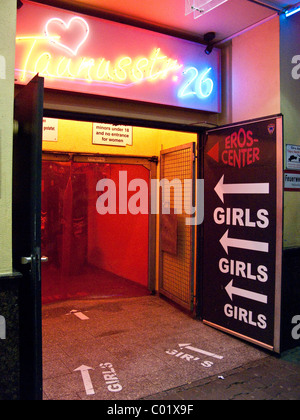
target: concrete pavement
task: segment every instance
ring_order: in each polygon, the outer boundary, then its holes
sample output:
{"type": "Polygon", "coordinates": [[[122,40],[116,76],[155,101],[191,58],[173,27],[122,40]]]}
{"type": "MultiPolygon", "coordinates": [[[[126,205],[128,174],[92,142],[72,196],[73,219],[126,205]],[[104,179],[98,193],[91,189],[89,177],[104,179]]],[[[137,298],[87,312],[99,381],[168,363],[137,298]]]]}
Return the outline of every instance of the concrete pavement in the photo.
{"type": "Polygon", "coordinates": [[[155,400],[166,401],[170,400],[179,401],[212,400],[300,400],[300,347],[286,352],[279,357],[271,355],[263,359],[248,363],[238,368],[223,372],[219,375],[215,375],[198,381],[157,394],[146,397],[145,400],[155,400]]]}
{"type": "Polygon", "coordinates": [[[109,300],[103,299],[68,301],[43,306],[43,350],[44,400],[92,400],[119,401],[155,399],[164,400],[241,399],[299,399],[300,370],[299,365],[299,351],[292,352],[280,359],[265,351],[205,325],[189,316],[156,295],[133,298],[109,300]]]}

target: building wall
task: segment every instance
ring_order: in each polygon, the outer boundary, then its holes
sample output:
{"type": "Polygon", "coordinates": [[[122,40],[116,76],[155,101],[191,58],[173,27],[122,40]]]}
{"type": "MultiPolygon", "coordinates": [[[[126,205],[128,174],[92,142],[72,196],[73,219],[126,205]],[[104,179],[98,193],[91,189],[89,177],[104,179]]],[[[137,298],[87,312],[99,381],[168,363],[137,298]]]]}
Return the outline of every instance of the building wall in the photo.
{"type": "Polygon", "coordinates": [[[233,122],[262,117],[278,113],[280,112],[280,71],[279,40],[279,18],[273,18],[273,19],[233,39],[232,44],[232,118],[233,122]]]}
{"type": "Polygon", "coordinates": [[[79,153],[93,153],[132,156],[147,156],[145,157],[157,156],[160,154],[160,150],[191,142],[197,142],[197,135],[193,133],[185,133],[163,130],[153,129],[138,127],[133,127],[133,145],[124,147],[96,145],[92,144],[92,123],[88,122],[73,121],[63,120],[59,120],[58,129],[58,142],[53,142],[43,141],[43,151],[61,151],[79,153]]]}
{"type": "MultiPolygon", "coordinates": [[[[300,120],[299,116],[300,112],[300,46],[299,42],[300,36],[300,13],[287,18],[283,15],[280,21],[280,48],[281,60],[280,64],[281,68],[281,111],[284,116],[284,145],[291,144],[300,145],[300,120]]],[[[284,197],[284,248],[289,248],[300,247],[300,192],[285,192],[284,197]]],[[[286,170],[286,159],[284,156],[284,167],[286,170]]]]}
{"type": "MultiPolygon", "coordinates": [[[[300,145],[300,121],[299,117],[300,105],[300,49],[298,40],[300,36],[300,13],[287,18],[283,15],[276,17],[253,29],[235,38],[222,50],[223,66],[223,111],[219,118],[219,124],[225,124],[282,113],[284,121],[284,169],[286,169],[286,163],[285,152],[287,144],[300,145]]],[[[300,192],[284,192],[284,248],[294,248],[300,246],[300,192]]]]}
{"type": "Polygon", "coordinates": [[[11,218],[12,184],[12,149],[13,127],[13,111],[14,89],[14,73],[15,51],[16,13],[16,0],[0,0],[0,97],[0,247],[1,251],[0,262],[0,274],[12,273],[12,267],[11,218]]]}

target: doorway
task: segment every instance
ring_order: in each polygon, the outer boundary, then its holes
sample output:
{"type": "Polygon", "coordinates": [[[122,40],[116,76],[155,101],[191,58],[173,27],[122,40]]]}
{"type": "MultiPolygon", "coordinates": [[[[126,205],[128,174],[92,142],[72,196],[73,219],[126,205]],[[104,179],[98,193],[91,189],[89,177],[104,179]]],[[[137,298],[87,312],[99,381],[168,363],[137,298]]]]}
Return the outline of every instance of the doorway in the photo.
{"type": "MultiPolygon", "coordinates": [[[[149,212],[142,214],[120,213],[119,209],[120,173],[125,177],[128,186],[133,179],[143,180],[149,191],[151,172],[149,162],[145,161],[145,165],[134,163],[128,157],[125,163],[118,163],[118,158],[108,159],[79,155],[44,153],[42,165],[42,253],[48,257],[48,263],[42,267],[42,304],[65,300],[88,298],[93,299],[142,296],[150,294],[151,286],[149,271],[149,212]],[[100,215],[96,205],[102,196],[97,190],[97,185],[102,180],[109,180],[114,183],[116,195],[117,202],[114,211],[109,211],[100,215]]],[[[134,193],[127,192],[129,202],[134,193]]]]}
{"type": "MultiPolygon", "coordinates": [[[[171,155],[175,166],[179,150],[185,151],[184,145],[188,145],[189,155],[193,161],[183,163],[189,166],[189,172],[182,177],[195,178],[195,146],[198,134],[153,128],[134,126],[129,128],[132,133],[132,139],[123,147],[94,144],[94,126],[100,124],[77,120],[68,120],[58,119],[53,126],[59,127],[55,137],[56,141],[43,140],[42,187],[42,254],[48,257],[48,263],[42,266],[42,304],[72,299],[132,297],[158,292],[192,311],[194,294],[194,229],[189,229],[189,236],[181,235],[182,223],[179,223],[179,231],[175,233],[175,241],[179,243],[180,254],[176,259],[176,266],[181,258],[182,250],[189,249],[188,259],[190,263],[189,269],[183,273],[179,270],[173,273],[174,281],[180,283],[184,280],[190,289],[187,301],[176,299],[175,293],[167,295],[168,290],[160,279],[166,272],[165,268],[159,270],[161,235],[160,237],[161,220],[159,214],[158,190],[153,188],[153,181],[160,177],[168,178],[168,174],[160,171],[160,166],[164,167],[165,159],[171,155]],[[99,214],[97,206],[102,195],[106,201],[106,214],[99,214]],[[112,183],[114,187],[109,193],[107,186],[100,192],[97,186],[104,181],[112,183]],[[129,187],[138,180],[145,187],[144,193],[140,186],[129,187]],[[110,195],[115,197],[115,207],[112,212],[108,207],[112,204],[110,195]],[[178,149],[175,156],[166,153],[174,147],[178,149]],[[123,192],[126,196],[126,210],[121,202],[123,192]],[[133,212],[129,209],[132,199],[135,207],[133,212]],[[156,208],[153,213],[152,201],[157,201],[156,208]],[[145,212],[145,200],[147,208],[145,212]]],[[[119,126],[111,123],[111,131],[115,131],[119,126]]],[[[110,131],[106,124],[100,125],[106,127],[106,133],[110,131]]],[[[187,266],[186,261],[182,261],[182,267],[187,266]]],[[[179,219],[185,220],[183,213],[179,219]]],[[[174,173],[178,179],[181,174],[174,173]]],[[[167,258],[168,250],[163,255],[167,258]]]]}
{"type": "MultiPolygon", "coordinates": [[[[178,230],[175,237],[178,244],[178,255],[171,255],[165,248],[163,271],[159,270],[161,242],[161,223],[158,190],[154,189],[152,181],[181,176],[176,171],[171,175],[159,170],[162,162],[161,156],[170,157],[166,152],[175,147],[184,149],[183,145],[189,145],[194,154],[198,134],[133,126],[133,143],[123,148],[109,148],[92,144],[92,123],[68,120],[58,120],[58,142],[43,141],[42,181],[42,254],[48,257],[48,263],[42,266],[43,368],[45,398],[74,398],[74,392],[81,397],[86,397],[80,374],[80,366],[90,366],[96,372],[92,376],[94,395],[108,398],[113,395],[100,375],[102,367],[110,363],[116,372],[114,392],[118,390],[117,397],[136,394],[134,383],[138,386],[145,375],[163,372],[164,380],[173,382],[170,355],[163,350],[162,330],[171,343],[179,325],[184,335],[196,321],[190,315],[193,309],[191,301],[194,297],[194,247],[192,234],[187,237],[183,231],[185,222],[184,214],[179,215],[178,230]],[[126,174],[127,205],[141,190],[130,188],[130,182],[138,180],[148,187],[148,214],[120,214],[121,174],[126,174]],[[116,214],[98,214],[97,203],[102,193],[106,198],[105,204],[109,206],[108,188],[101,192],[97,185],[102,180],[114,182],[116,195],[116,214]],[[182,284],[190,288],[187,304],[173,294],[168,294],[170,281],[166,285],[166,276],[170,260],[172,266],[177,268],[170,279],[177,288],[182,284]],[[157,212],[150,212],[153,197],[157,199],[157,212]],[[156,342],[161,342],[157,356],[151,348],[156,342]],[[187,255],[188,249],[190,253],[183,263],[184,271],[180,268],[182,254],[187,255]],[[173,306],[174,302],[189,311],[189,315],[173,306]],[[131,373],[138,366],[137,378],[131,373]],[[160,281],[160,272],[164,272],[164,282],[160,281]]],[[[148,393],[152,383],[147,378],[144,392],[148,393]]],[[[183,174],[182,180],[195,175],[193,171],[183,174]]],[[[136,207],[142,208],[141,195],[135,201],[136,207]]],[[[174,191],[170,196],[170,209],[174,207],[174,191]]],[[[155,384],[154,390],[167,385],[155,384]]],[[[176,155],[172,165],[178,160],[176,155]]]]}

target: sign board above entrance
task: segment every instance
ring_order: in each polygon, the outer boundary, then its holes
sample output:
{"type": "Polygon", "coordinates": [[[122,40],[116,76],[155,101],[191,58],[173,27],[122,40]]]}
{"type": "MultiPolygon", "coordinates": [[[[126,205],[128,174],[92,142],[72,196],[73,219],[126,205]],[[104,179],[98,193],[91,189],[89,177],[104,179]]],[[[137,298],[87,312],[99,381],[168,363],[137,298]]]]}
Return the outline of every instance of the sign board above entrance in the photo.
{"type": "Polygon", "coordinates": [[[45,87],[55,89],[173,106],[220,113],[220,50],[214,49],[210,55],[205,54],[205,46],[185,40],[139,28],[43,5],[24,0],[24,6],[18,10],[17,23],[15,80],[20,84],[26,84],[36,73],[45,78],[45,87]]]}
{"type": "Polygon", "coordinates": [[[132,145],[132,127],[128,126],[115,125],[100,123],[93,123],[93,144],[113,146],[121,146],[132,145]]]}

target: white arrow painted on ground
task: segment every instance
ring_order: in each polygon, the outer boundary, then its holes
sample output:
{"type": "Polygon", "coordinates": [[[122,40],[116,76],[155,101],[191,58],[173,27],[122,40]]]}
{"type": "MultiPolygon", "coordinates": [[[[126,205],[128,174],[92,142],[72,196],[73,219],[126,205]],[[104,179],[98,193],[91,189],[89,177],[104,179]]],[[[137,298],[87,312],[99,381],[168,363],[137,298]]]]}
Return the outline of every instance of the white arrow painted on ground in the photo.
{"type": "Polygon", "coordinates": [[[231,280],[231,282],[227,285],[225,289],[231,300],[233,300],[233,295],[239,296],[248,299],[266,304],[268,303],[268,296],[264,295],[239,288],[233,286],[233,280],[231,280]]]}
{"type": "Polygon", "coordinates": [[[224,174],[218,183],[215,188],[215,191],[219,197],[224,204],[224,194],[269,194],[270,190],[270,183],[256,183],[234,184],[224,184],[224,174]]]}
{"type": "Polygon", "coordinates": [[[66,315],[73,314],[77,317],[83,321],[85,320],[89,320],[89,318],[81,312],[77,310],[71,310],[69,314],[66,315]]]}
{"type": "Polygon", "coordinates": [[[80,371],[82,376],[83,381],[87,396],[88,395],[93,395],[95,394],[93,386],[91,380],[90,375],[88,371],[91,370],[93,370],[93,368],[83,365],[73,371],[80,371]]]}
{"type": "Polygon", "coordinates": [[[255,251],[268,253],[269,251],[269,243],[254,241],[237,239],[233,238],[229,238],[228,235],[229,230],[228,229],[220,240],[220,242],[226,253],[228,254],[228,249],[229,247],[255,251]]]}
{"type": "Polygon", "coordinates": [[[215,358],[220,360],[223,359],[223,356],[221,356],[205,351],[204,350],[193,347],[189,344],[179,344],[180,349],[181,348],[185,348],[191,351],[193,351],[207,356],[215,358]]]}

